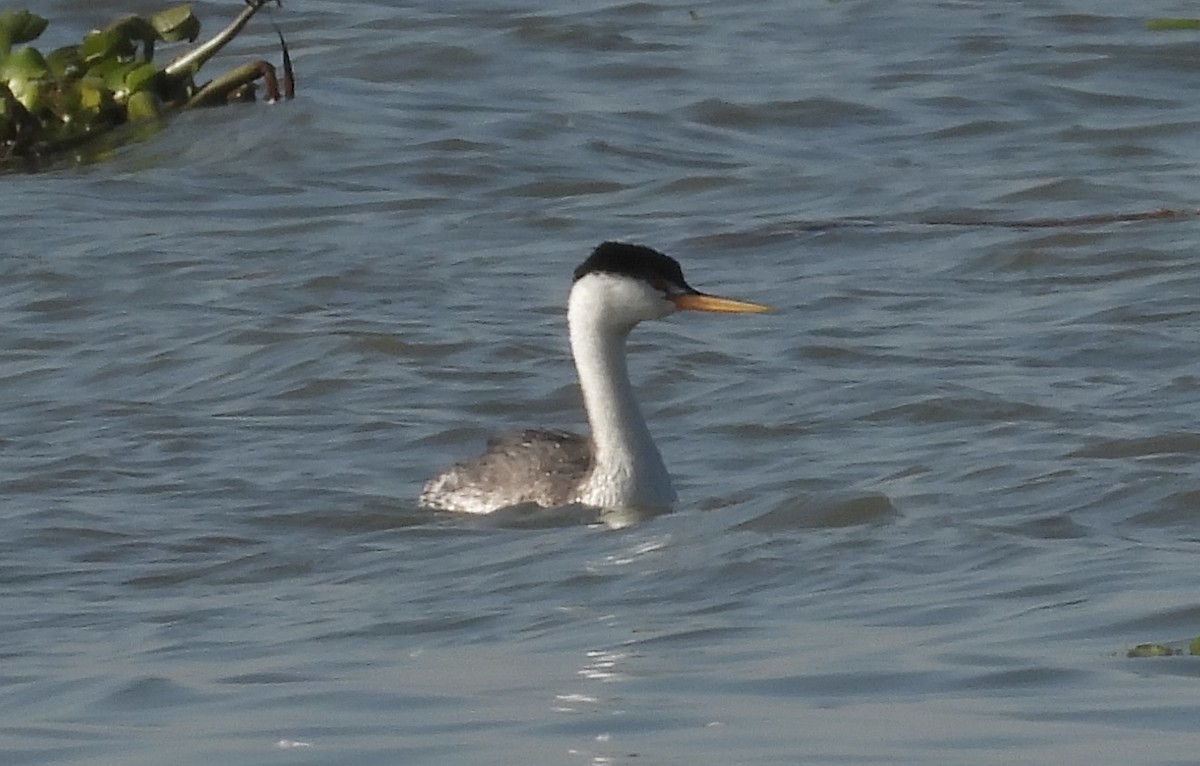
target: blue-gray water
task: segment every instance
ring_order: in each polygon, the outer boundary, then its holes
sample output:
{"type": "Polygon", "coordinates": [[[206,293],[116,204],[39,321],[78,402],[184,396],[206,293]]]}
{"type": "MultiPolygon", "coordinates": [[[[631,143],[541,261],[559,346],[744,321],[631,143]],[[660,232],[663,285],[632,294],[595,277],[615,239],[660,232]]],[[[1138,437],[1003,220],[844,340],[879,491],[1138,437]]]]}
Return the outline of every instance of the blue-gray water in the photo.
{"type": "MultiPolygon", "coordinates": [[[[0,759],[5,764],[1015,764],[1194,764],[1200,751],[1200,660],[1125,658],[1139,641],[1184,642],[1200,633],[1199,219],[1029,228],[982,223],[1195,207],[1200,200],[1200,32],[1148,33],[1145,18],[1197,15],[1193,2],[772,1],[753,3],[350,2],[291,0],[274,14],[291,44],[300,86],[295,102],[194,113],[103,163],[0,178],[0,658],[0,759]],[[618,531],[551,514],[460,520],[417,510],[414,496],[430,473],[481,448],[487,433],[518,425],[582,427],[561,312],[571,270],[599,240],[644,241],[678,257],[696,287],[776,305],[777,314],[748,317],[682,316],[638,328],[631,344],[635,382],[682,499],[676,512],[618,531]]],[[[116,4],[43,0],[49,48],[118,13],[116,4]]],[[[277,53],[263,17],[210,70],[277,53]]],[[[194,4],[210,31],[238,2],[194,4]]]]}

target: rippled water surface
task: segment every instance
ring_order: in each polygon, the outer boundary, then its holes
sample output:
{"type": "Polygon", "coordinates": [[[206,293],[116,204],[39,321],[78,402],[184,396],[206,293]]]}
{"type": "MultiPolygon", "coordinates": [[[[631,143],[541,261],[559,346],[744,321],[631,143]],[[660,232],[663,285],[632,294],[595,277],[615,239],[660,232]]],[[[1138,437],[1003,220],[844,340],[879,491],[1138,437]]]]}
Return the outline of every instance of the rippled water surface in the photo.
{"type": "MultiPolygon", "coordinates": [[[[1193,764],[1200,749],[1197,658],[1126,659],[1125,648],[1147,640],[1183,646],[1200,632],[1200,428],[1196,423],[1200,221],[1190,216],[1135,222],[1046,220],[1196,207],[1200,185],[1200,32],[1147,32],[1147,17],[1196,15],[1192,3],[817,0],[747,3],[491,3],[291,0],[273,13],[292,46],[300,87],[295,102],[193,113],[103,162],[0,178],[0,502],[0,753],[4,764],[1014,764],[1193,764]],[[678,316],[638,328],[631,342],[634,380],[681,497],[677,511],[618,531],[552,512],[455,519],[415,508],[423,479],[505,427],[582,426],[561,311],[572,268],[602,239],[644,241],[678,257],[695,286],[776,306],[770,316],[678,316]]],[[[45,0],[49,48],[118,13],[76,0],[45,0]]],[[[275,53],[271,26],[262,18],[212,68],[275,53]]],[[[237,3],[196,2],[210,32],[237,3]]]]}

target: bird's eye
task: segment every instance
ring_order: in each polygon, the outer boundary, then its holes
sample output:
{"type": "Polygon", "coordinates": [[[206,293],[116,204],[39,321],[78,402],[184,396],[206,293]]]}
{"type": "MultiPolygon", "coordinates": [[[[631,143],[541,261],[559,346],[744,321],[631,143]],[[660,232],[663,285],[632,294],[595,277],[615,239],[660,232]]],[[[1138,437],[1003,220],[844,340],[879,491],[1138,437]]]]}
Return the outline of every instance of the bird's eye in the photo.
{"type": "Polygon", "coordinates": [[[667,290],[667,285],[665,281],[661,279],[655,279],[651,281],[651,285],[654,289],[665,293],[667,290]]]}

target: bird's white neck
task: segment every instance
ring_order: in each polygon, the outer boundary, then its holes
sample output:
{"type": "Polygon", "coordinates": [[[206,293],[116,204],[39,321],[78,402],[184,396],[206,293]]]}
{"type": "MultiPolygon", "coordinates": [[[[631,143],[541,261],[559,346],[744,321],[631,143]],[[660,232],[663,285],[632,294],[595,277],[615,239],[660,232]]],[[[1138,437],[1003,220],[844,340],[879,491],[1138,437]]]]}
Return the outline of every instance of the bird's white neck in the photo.
{"type": "Polygon", "coordinates": [[[619,316],[612,316],[611,307],[594,290],[573,290],[568,309],[570,340],[581,387],[595,453],[592,471],[580,488],[579,502],[601,508],[630,508],[652,510],[667,510],[676,498],[669,475],[634,396],[626,365],[625,343],[634,321],[626,322],[619,316]]]}

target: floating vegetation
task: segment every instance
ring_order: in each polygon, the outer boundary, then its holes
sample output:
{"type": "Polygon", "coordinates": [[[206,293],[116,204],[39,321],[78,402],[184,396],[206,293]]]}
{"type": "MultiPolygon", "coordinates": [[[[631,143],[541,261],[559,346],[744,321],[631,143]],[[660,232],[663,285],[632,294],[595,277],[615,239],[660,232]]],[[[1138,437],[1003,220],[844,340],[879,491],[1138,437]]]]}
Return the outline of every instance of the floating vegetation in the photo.
{"type": "Polygon", "coordinates": [[[1154,643],[1143,643],[1126,650],[1126,656],[1130,658],[1141,658],[1192,655],[1200,657],[1200,636],[1196,636],[1185,648],[1182,642],[1174,642],[1170,644],[1154,643]]]}
{"type": "Polygon", "coordinates": [[[1153,657],[1172,656],[1182,654],[1182,651],[1164,644],[1150,643],[1143,643],[1133,647],[1126,652],[1126,656],[1130,658],[1140,658],[1153,657]]]}
{"type": "Polygon", "coordinates": [[[1145,24],[1147,30],[1154,31],[1200,30],[1200,19],[1167,18],[1149,19],[1145,24]]]}
{"type": "Polygon", "coordinates": [[[249,0],[239,15],[217,35],[161,66],[153,60],[157,43],[193,42],[199,37],[201,24],[188,5],[175,6],[145,17],[133,15],[118,18],[103,29],[86,33],[81,43],[44,53],[28,44],[38,39],[49,24],[45,18],[23,9],[0,12],[0,168],[36,169],[48,160],[80,147],[125,125],[139,125],[159,129],[167,116],[186,109],[255,99],[256,83],[262,80],[268,102],[294,96],[294,78],[286,43],[276,27],[282,49],[282,86],[274,66],[263,60],[249,62],[198,86],[196,79],[199,69],[232,40],[269,0],[249,0]]]}

